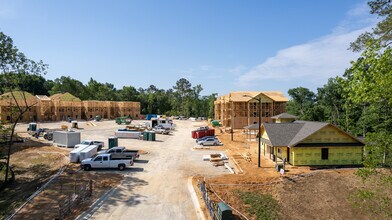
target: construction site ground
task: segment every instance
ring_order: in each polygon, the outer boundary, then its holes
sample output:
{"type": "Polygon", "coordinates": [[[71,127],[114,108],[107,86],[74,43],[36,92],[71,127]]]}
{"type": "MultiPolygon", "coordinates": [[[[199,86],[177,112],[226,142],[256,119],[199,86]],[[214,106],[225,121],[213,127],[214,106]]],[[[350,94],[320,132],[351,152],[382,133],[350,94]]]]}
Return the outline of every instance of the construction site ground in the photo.
{"type": "MultiPolygon", "coordinates": [[[[250,142],[246,140],[246,136],[241,129],[235,130],[233,136],[233,141],[231,141],[231,134],[220,128],[216,128],[216,133],[222,142],[228,156],[234,160],[238,174],[227,174],[216,177],[195,176],[193,183],[198,195],[203,211],[209,216],[207,209],[202,199],[200,191],[197,183],[205,180],[210,191],[211,199],[216,203],[222,200],[238,211],[233,211],[237,218],[242,219],[258,219],[253,213],[249,213],[249,205],[244,204],[240,198],[238,192],[250,192],[270,195],[277,200],[279,207],[277,207],[279,219],[383,219],[382,215],[375,215],[365,210],[353,206],[349,198],[359,189],[370,189],[375,186],[370,184],[372,181],[363,182],[355,173],[358,168],[314,170],[309,167],[294,167],[286,164],[285,172],[282,176],[275,169],[275,163],[268,159],[267,156],[261,155],[261,168],[258,167],[258,145],[256,141],[250,142]]],[[[391,187],[384,189],[386,194],[392,199],[392,192],[391,187]]]]}
{"type": "MultiPolygon", "coordinates": [[[[68,156],[70,149],[51,146],[49,142],[39,138],[15,145],[12,150],[11,163],[16,175],[16,182],[0,194],[0,209],[2,218],[20,205],[62,167],[69,166],[60,176],[63,181],[61,185],[72,185],[78,180],[93,180],[93,197],[77,208],[73,209],[67,218],[72,219],[76,218],[109,219],[198,219],[209,216],[197,185],[198,181],[206,181],[211,192],[211,198],[217,202],[222,199],[235,209],[234,213],[241,219],[256,219],[255,215],[248,213],[249,205],[244,204],[237,193],[241,191],[272,195],[278,201],[279,219],[381,219],[380,216],[373,216],[363,210],[359,210],[351,205],[348,197],[358,189],[366,189],[370,187],[368,183],[364,183],[353,173],[358,169],[312,170],[307,167],[293,167],[287,164],[285,173],[282,177],[274,168],[274,163],[262,155],[261,160],[261,168],[257,168],[257,142],[248,142],[241,130],[236,129],[231,142],[231,135],[218,128],[215,133],[224,145],[194,150],[195,142],[191,137],[191,131],[200,126],[206,125],[205,122],[175,121],[176,129],[171,135],[158,135],[155,142],[132,139],[119,139],[119,145],[144,152],[133,167],[122,172],[117,170],[94,170],[89,172],[79,171],[79,164],[69,165],[68,156]],[[226,153],[230,159],[228,164],[237,174],[232,174],[223,166],[214,167],[210,162],[202,160],[203,155],[213,153],[226,153]],[[194,190],[189,189],[189,179],[193,176],[194,190]],[[192,198],[192,192],[197,192],[196,203],[192,198]],[[201,207],[201,214],[197,202],[201,207]]],[[[57,211],[55,203],[65,196],[58,193],[59,185],[52,184],[18,212],[15,219],[53,219],[57,211]]],[[[116,124],[112,121],[95,122],[96,126],[83,122],[78,122],[82,139],[90,139],[104,141],[107,149],[109,137],[114,135],[114,131],[125,126],[116,124]]],[[[62,122],[41,123],[37,126],[43,128],[57,128],[70,123],[62,122]]],[[[16,128],[19,135],[27,137],[27,124],[21,124],[16,128]]],[[[385,193],[392,196],[392,193],[388,187],[385,193]]]]}
{"type": "MultiPolygon", "coordinates": [[[[153,142],[134,139],[119,139],[119,146],[124,146],[130,149],[140,150],[143,154],[135,162],[134,166],[122,172],[117,170],[107,170],[79,171],[79,165],[69,165],[68,154],[72,150],[70,149],[46,145],[51,143],[41,137],[37,140],[33,138],[18,147],[14,146],[11,158],[11,162],[16,174],[16,182],[1,195],[0,202],[3,207],[9,207],[7,214],[20,205],[35,191],[63,166],[68,165],[68,167],[60,177],[72,184],[77,179],[92,179],[94,183],[93,197],[82,206],[72,211],[68,218],[72,219],[81,214],[93,219],[127,219],[131,217],[135,219],[198,219],[197,211],[191,198],[191,194],[193,190],[189,190],[189,178],[195,175],[211,177],[231,173],[225,166],[213,167],[211,162],[202,160],[203,155],[207,154],[224,152],[221,147],[199,150],[192,149],[196,145],[195,140],[191,138],[191,131],[205,124],[205,122],[193,122],[188,121],[175,121],[176,129],[169,135],[157,135],[157,140],[153,142]]],[[[16,216],[17,219],[30,219],[35,216],[39,219],[53,219],[57,210],[42,206],[42,201],[52,201],[52,207],[54,202],[62,196],[55,193],[57,185],[50,186],[20,210],[16,216]]],[[[108,138],[114,135],[114,131],[126,125],[118,125],[113,121],[94,122],[96,127],[87,122],[79,122],[79,126],[82,140],[86,139],[104,141],[106,149],[108,145],[108,138]]],[[[54,129],[70,123],[56,122],[54,123],[39,123],[37,127],[54,129]]],[[[16,131],[22,136],[27,137],[27,124],[19,124],[16,131]]],[[[235,164],[229,163],[234,168],[235,164]]],[[[135,121],[136,124],[143,121],[135,121]]]]}

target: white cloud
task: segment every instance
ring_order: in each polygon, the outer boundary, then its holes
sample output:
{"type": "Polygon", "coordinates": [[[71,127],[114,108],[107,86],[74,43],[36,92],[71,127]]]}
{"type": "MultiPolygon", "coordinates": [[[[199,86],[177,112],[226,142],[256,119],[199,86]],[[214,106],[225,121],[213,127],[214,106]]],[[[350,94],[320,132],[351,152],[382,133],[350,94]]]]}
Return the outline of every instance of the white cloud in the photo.
{"type": "Polygon", "coordinates": [[[371,29],[375,22],[374,18],[368,12],[363,5],[359,5],[348,12],[345,20],[340,23],[330,34],[306,43],[297,45],[278,51],[276,55],[267,59],[262,63],[252,68],[247,72],[239,76],[237,80],[237,85],[241,87],[246,87],[251,86],[263,80],[277,80],[281,81],[298,80],[305,80],[309,82],[320,82],[324,83],[327,79],[343,73],[346,68],[350,66],[350,61],[356,59],[359,55],[348,50],[350,42],[354,41],[358,35],[371,29]]]}

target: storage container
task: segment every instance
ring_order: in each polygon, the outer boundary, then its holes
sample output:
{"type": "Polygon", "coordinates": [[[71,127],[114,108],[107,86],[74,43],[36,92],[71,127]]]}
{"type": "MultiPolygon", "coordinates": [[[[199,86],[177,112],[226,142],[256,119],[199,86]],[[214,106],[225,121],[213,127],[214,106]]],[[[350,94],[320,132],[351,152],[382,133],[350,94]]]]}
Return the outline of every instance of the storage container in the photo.
{"type": "Polygon", "coordinates": [[[81,139],[80,132],[66,131],[54,131],[53,134],[53,143],[56,144],[58,145],[56,146],[69,147],[73,147],[81,142],[81,139]]]}

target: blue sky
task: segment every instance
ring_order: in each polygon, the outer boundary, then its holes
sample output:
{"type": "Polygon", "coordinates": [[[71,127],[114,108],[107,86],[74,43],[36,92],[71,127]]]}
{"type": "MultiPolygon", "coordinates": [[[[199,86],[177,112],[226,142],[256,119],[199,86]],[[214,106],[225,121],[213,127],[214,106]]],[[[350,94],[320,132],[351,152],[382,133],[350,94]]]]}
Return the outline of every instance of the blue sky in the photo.
{"type": "Polygon", "coordinates": [[[180,77],[187,78],[193,85],[201,84],[204,89],[203,94],[216,93],[223,94],[230,91],[251,90],[279,90],[287,93],[288,89],[301,86],[314,90],[326,83],[327,78],[343,74],[345,69],[349,66],[349,61],[355,59],[358,55],[347,50],[349,43],[365,30],[369,30],[377,21],[375,17],[370,15],[365,1],[341,0],[316,1],[302,0],[262,1],[214,0],[206,1],[202,0],[154,1],[143,0],[133,1],[96,1],[91,0],[77,1],[27,1],[16,0],[8,1],[0,0],[0,30],[12,37],[16,46],[29,57],[35,60],[42,60],[50,66],[46,78],[54,79],[63,75],[72,77],[86,83],[91,77],[99,81],[113,83],[117,89],[127,85],[145,88],[152,84],[164,89],[171,88],[180,77]]]}

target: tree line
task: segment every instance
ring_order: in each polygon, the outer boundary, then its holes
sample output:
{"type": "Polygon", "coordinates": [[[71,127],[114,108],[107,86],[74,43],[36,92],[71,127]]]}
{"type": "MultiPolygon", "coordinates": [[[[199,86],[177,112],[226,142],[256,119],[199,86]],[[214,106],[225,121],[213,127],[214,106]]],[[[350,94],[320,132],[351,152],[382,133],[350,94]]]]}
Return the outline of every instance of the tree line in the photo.
{"type": "Polygon", "coordinates": [[[361,53],[358,59],[351,62],[351,66],[344,73],[341,77],[330,78],[324,86],[317,89],[316,93],[304,87],[299,87],[288,90],[290,100],[287,107],[288,112],[297,115],[302,120],[326,121],[337,125],[352,134],[363,136],[365,141],[364,156],[364,169],[359,169],[356,173],[365,180],[374,175],[380,175],[379,181],[374,182],[374,188],[367,190],[360,190],[350,197],[353,203],[360,207],[367,207],[368,211],[390,218],[392,217],[392,201],[388,194],[383,192],[391,189],[392,185],[392,46],[392,0],[374,0],[369,2],[370,14],[376,14],[381,20],[372,31],[361,34],[349,47],[353,52],[361,53]],[[380,167],[389,168],[380,171],[380,167]]]}
{"type": "MultiPolygon", "coordinates": [[[[192,116],[196,117],[200,116],[213,118],[214,110],[214,104],[217,94],[207,95],[203,96],[200,94],[203,89],[201,85],[193,86],[187,79],[183,78],[179,79],[171,89],[160,89],[152,84],[147,88],[136,88],[132,86],[124,86],[120,89],[116,89],[114,85],[110,83],[102,83],[91,78],[87,84],[84,84],[80,81],[67,76],[63,76],[54,80],[47,80],[42,75],[34,74],[6,72],[0,75],[0,82],[5,82],[10,79],[14,81],[17,89],[28,92],[34,95],[49,95],[68,92],[82,100],[117,101],[136,101],[141,103],[141,114],[147,114],[152,113],[170,115],[182,115],[188,117],[192,116]]],[[[8,86],[0,86],[0,94],[7,92],[8,86]]]]}

